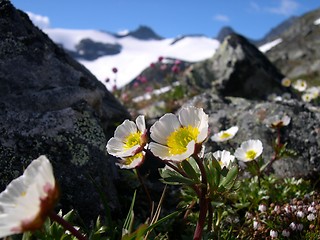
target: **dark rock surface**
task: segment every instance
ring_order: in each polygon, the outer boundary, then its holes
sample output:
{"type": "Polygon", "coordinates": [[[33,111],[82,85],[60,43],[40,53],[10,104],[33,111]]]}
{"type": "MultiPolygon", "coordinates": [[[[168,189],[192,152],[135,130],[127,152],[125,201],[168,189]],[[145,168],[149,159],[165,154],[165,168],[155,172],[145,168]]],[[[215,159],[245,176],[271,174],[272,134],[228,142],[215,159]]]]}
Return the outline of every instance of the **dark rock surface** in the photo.
{"type": "Polygon", "coordinates": [[[271,159],[274,153],[272,148],[272,144],[277,135],[275,131],[267,126],[268,119],[273,116],[287,114],[291,119],[291,123],[287,126],[282,128],[281,135],[281,143],[287,143],[287,148],[296,151],[296,157],[286,157],[273,163],[273,170],[279,176],[283,177],[288,176],[318,178],[320,169],[320,109],[311,105],[302,103],[297,100],[285,100],[280,102],[262,101],[255,101],[238,98],[230,97],[222,99],[217,96],[210,93],[205,93],[194,98],[184,105],[191,105],[203,108],[205,112],[209,115],[210,135],[229,128],[236,125],[240,128],[235,137],[227,142],[217,143],[210,140],[206,143],[206,151],[229,150],[232,154],[236,148],[240,146],[242,142],[251,139],[261,139],[264,149],[263,154],[264,160],[267,161],[271,159]]]}
{"type": "Polygon", "coordinates": [[[113,44],[98,42],[96,42],[90,39],[82,39],[76,46],[76,51],[65,50],[74,58],[77,59],[83,59],[91,61],[103,56],[113,55],[117,54],[121,52],[122,46],[118,44],[113,44]]]}
{"type": "Polygon", "coordinates": [[[115,127],[129,116],[126,110],[87,69],[74,60],[50,40],[46,35],[33,25],[26,14],[15,9],[9,1],[1,0],[0,5],[0,110],[1,131],[0,138],[0,191],[14,178],[20,175],[25,167],[34,159],[43,154],[47,155],[54,167],[55,174],[61,186],[62,194],[61,199],[62,207],[66,209],[75,208],[80,212],[81,217],[87,220],[94,220],[102,210],[99,195],[90,179],[91,176],[109,197],[111,209],[119,211],[120,207],[114,180],[117,174],[117,170],[113,163],[108,158],[105,152],[105,146],[107,141],[113,134],[115,127]]]}
{"type": "Polygon", "coordinates": [[[236,34],[232,34],[226,38],[212,58],[195,65],[193,72],[193,84],[202,88],[206,89],[210,88],[217,93],[223,96],[232,96],[241,97],[249,99],[266,99],[272,94],[280,95],[287,91],[281,84],[283,76],[259,50],[246,39],[240,35],[236,34]]]}

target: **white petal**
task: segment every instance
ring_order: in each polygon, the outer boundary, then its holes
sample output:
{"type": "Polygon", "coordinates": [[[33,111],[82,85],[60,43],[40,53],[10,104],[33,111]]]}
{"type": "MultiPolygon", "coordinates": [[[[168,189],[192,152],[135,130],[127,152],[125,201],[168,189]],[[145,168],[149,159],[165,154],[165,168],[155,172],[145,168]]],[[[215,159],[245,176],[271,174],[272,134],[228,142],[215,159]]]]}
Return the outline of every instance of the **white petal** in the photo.
{"type": "Polygon", "coordinates": [[[163,145],[156,143],[152,142],[149,144],[149,148],[152,153],[156,156],[162,159],[163,160],[168,160],[170,159],[169,148],[163,145]]]}
{"type": "Polygon", "coordinates": [[[127,149],[123,151],[118,153],[117,156],[118,157],[127,157],[135,155],[137,150],[141,147],[140,145],[136,145],[134,146],[129,149],[127,149]]]}
{"type": "Polygon", "coordinates": [[[107,146],[107,150],[109,154],[116,156],[118,152],[122,152],[124,147],[124,143],[118,138],[113,137],[108,141],[107,146]]]}
{"type": "Polygon", "coordinates": [[[140,132],[144,133],[146,131],[145,118],[143,115],[139,115],[136,119],[136,123],[137,127],[138,128],[140,132]]]}
{"type": "Polygon", "coordinates": [[[179,122],[180,121],[182,126],[192,126],[199,129],[199,133],[197,137],[197,143],[201,143],[207,138],[208,134],[208,115],[204,113],[203,109],[194,107],[190,106],[192,107],[182,108],[178,114],[179,118],[179,122]]]}
{"type": "Polygon", "coordinates": [[[108,141],[107,146],[107,152],[111,155],[118,157],[126,157],[133,156],[136,152],[137,149],[140,148],[140,145],[136,145],[128,149],[125,149],[124,147],[124,143],[117,138],[112,138],[108,141]]]}
{"type": "Polygon", "coordinates": [[[238,131],[239,130],[238,126],[234,126],[230,128],[225,131],[233,136],[235,136],[235,135],[238,131]]]}
{"type": "Polygon", "coordinates": [[[18,227],[17,225],[6,225],[4,226],[0,226],[0,238],[2,238],[12,235],[17,233],[15,232],[13,232],[12,229],[18,227]]]}
{"type": "Polygon", "coordinates": [[[213,157],[218,161],[222,160],[221,159],[222,151],[219,150],[213,153],[213,157]]]}
{"type": "Polygon", "coordinates": [[[117,165],[122,169],[131,169],[135,168],[140,165],[143,161],[145,156],[145,154],[146,153],[142,152],[143,156],[141,157],[137,157],[128,165],[124,164],[126,161],[126,159],[123,159],[121,160],[117,163],[115,164],[117,165]]]}
{"type": "Polygon", "coordinates": [[[199,129],[200,132],[197,139],[197,143],[200,143],[204,141],[208,136],[208,115],[206,114],[202,111],[200,120],[199,129]]]}
{"type": "Polygon", "coordinates": [[[198,128],[198,127],[200,123],[199,109],[191,106],[192,107],[183,108],[179,111],[178,115],[180,123],[184,126],[188,126],[190,125],[194,127],[198,128]]]}
{"type": "MultiPolygon", "coordinates": [[[[244,161],[248,161],[247,157],[246,156],[246,152],[241,148],[237,148],[234,154],[235,157],[239,160],[244,161]]],[[[250,159],[249,161],[251,161],[250,159]]]]}
{"type": "Polygon", "coordinates": [[[171,113],[167,113],[151,126],[150,131],[150,135],[153,140],[161,144],[166,145],[167,141],[167,139],[171,134],[173,132],[181,126],[179,122],[177,117],[173,114],[171,113]]]}
{"type": "Polygon", "coordinates": [[[125,120],[123,123],[116,128],[114,136],[115,138],[124,139],[131,133],[137,132],[137,127],[135,123],[129,120],[125,120]]]}
{"type": "Polygon", "coordinates": [[[23,221],[27,220],[31,220],[40,212],[40,199],[47,196],[46,186],[50,186],[55,187],[55,181],[50,161],[45,156],[41,156],[37,159],[33,160],[29,166],[27,167],[22,176],[12,181],[0,195],[0,237],[15,234],[12,231],[13,228],[18,229],[23,221]]]}
{"type": "Polygon", "coordinates": [[[291,118],[289,116],[285,115],[284,117],[283,115],[282,121],[284,126],[290,125],[289,124],[291,120],[291,118]]]}
{"type": "Polygon", "coordinates": [[[188,158],[194,153],[195,149],[195,142],[193,139],[192,141],[188,143],[187,148],[187,150],[183,153],[178,155],[174,155],[170,156],[170,160],[173,161],[175,161],[180,162],[187,159],[188,158]]]}

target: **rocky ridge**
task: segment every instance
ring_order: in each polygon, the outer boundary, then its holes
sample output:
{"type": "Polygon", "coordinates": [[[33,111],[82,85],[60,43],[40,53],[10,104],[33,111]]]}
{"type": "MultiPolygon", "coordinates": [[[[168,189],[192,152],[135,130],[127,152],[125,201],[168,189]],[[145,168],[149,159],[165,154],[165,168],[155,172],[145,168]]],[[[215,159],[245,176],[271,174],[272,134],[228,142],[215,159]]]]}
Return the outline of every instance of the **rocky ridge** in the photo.
{"type": "Polygon", "coordinates": [[[37,158],[41,155],[46,155],[51,160],[57,178],[62,190],[60,205],[68,211],[74,207],[87,222],[94,219],[104,210],[99,200],[99,193],[92,186],[92,180],[103,188],[108,195],[111,209],[118,213],[120,208],[117,190],[114,182],[117,177],[117,170],[112,159],[107,156],[105,152],[106,141],[112,136],[118,123],[130,117],[127,111],[109,91],[86,69],[50,40],[46,35],[33,25],[26,14],[15,9],[8,0],[0,0],[0,7],[0,101],[0,119],[1,123],[0,132],[0,186],[1,192],[9,182],[21,174],[23,170],[32,160],[37,158]]]}

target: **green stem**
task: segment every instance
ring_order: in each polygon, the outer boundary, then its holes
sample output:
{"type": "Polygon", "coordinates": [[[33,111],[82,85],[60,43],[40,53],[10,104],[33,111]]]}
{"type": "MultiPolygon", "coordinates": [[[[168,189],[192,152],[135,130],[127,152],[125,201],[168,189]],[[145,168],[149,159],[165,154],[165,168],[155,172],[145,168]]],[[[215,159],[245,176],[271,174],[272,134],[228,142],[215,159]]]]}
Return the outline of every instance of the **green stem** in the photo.
{"type": "Polygon", "coordinates": [[[258,184],[259,188],[261,188],[261,180],[260,182],[261,174],[260,167],[257,161],[255,160],[253,160],[255,163],[257,170],[258,184]]]}
{"type": "Polygon", "coordinates": [[[200,208],[199,217],[196,228],[195,230],[193,239],[196,240],[200,240],[202,236],[203,228],[204,230],[205,221],[208,209],[208,201],[206,197],[207,193],[207,178],[204,166],[203,165],[202,161],[197,154],[194,154],[193,156],[197,163],[199,167],[201,174],[202,179],[201,190],[201,194],[199,198],[199,206],[200,208]]]}
{"type": "Polygon", "coordinates": [[[280,127],[277,127],[277,136],[276,141],[275,152],[272,158],[263,170],[264,170],[265,173],[268,173],[269,172],[272,165],[275,161],[279,159],[279,152],[278,152],[281,145],[281,136],[280,127]]]}
{"type": "Polygon", "coordinates": [[[80,240],[89,240],[77,230],[68,222],[65,220],[60,216],[53,212],[52,211],[49,215],[50,219],[58,223],[62,226],[67,230],[70,231],[71,234],[80,240]]]}

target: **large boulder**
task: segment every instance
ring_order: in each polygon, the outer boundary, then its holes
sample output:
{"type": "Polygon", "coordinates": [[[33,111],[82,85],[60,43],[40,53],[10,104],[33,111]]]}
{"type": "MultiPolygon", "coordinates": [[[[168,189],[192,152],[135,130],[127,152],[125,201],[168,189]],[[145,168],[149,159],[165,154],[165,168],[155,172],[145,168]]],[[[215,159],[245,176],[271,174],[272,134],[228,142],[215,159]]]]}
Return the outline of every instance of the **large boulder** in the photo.
{"type": "Polygon", "coordinates": [[[239,147],[242,142],[251,139],[260,139],[263,144],[263,157],[266,162],[272,158],[274,153],[272,146],[278,134],[271,128],[267,126],[272,117],[278,115],[288,115],[291,119],[290,124],[281,130],[281,143],[287,143],[287,149],[293,150],[295,155],[285,157],[277,161],[273,165],[273,169],[276,174],[281,177],[304,177],[316,179],[319,177],[320,165],[320,109],[308,104],[302,103],[297,100],[269,101],[258,101],[248,100],[243,98],[229,97],[223,99],[210,93],[205,93],[195,97],[183,106],[191,105],[204,108],[204,111],[209,115],[210,135],[234,126],[238,126],[239,130],[234,138],[226,142],[215,143],[210,138],[206,144],[206,151],[228,150],[234,153],[234,150],[239,147]]]}
{"type": "Polygon", "coordinates": [[[91,220],[96,218],[102,209],[98,192],[94,187],[92,180],[106,193],[110,201],[110,207],[114,210],[120,209],[114,180],[117,172],[113,162],[109,161],[105,151],[106,142],[112,136],[116,126],[129,116],[127,111],[87,69],[67,55],[61,48],[56,45],[42,32],[32,24],[27,15],[21,11],[15,9],[9,1],[0,0],[0,110],[0,170],[0,191],[13,179],[20,175],[25,167],[34,159],[43,154],[47,155],[53,165],[56,176],[61,186],[61,207],[66,209],[75,208],[85,220],[91,220]]]}
{"type": "Polygon", "coordinates": [[[243,97],[249,99],[266,99],[271,95],[281,95],[289,90],[280,85],[283,78],[283,76],[261,52],[243,36],[236,34],[232,34],[225,38],[225,39],[212,58],[195,65],[193,71],[193,85],[206,89],[210,88],[216,93],[223,96],[230,96],[243,97]]]}

